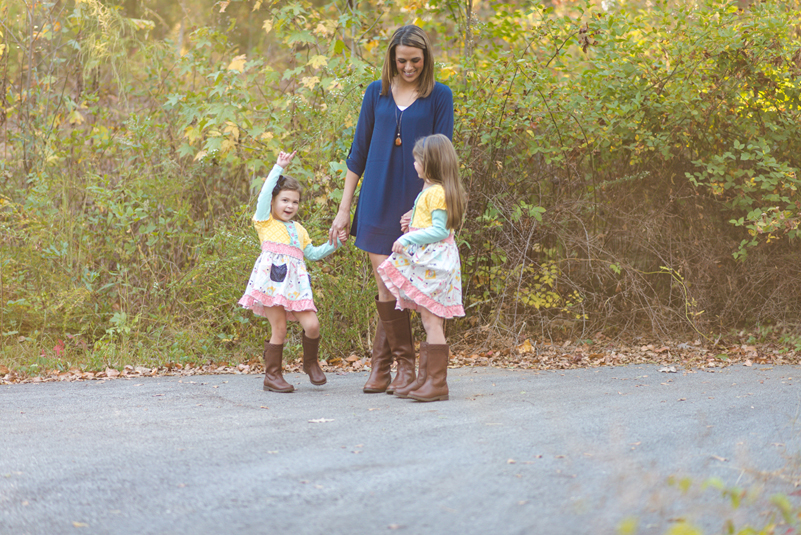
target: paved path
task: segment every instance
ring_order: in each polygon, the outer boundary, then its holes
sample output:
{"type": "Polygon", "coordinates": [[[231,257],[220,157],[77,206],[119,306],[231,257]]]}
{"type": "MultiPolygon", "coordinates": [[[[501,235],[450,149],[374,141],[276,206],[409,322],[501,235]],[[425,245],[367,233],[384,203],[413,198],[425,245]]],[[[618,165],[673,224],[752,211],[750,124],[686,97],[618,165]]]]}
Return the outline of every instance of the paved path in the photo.
{"type": "Polygon", "coordinates": [[[261,391],[260,377],[227,375],[0,386],[0,533],[59,534],[63,533],[182,534],[252,533],[333,534],[612,534],[625,517],[637,517],[640,533],[662,533],[680,516],[712,529],[723,520],[765,522],[766,498],[733,513],[716,492],[694,488],[685,496],[666,482],[669,475],[690,475],[697,484],[714,475],[729,485],[756,485],[764,497],[777,490],[790,494],[801,470],[800,367],[736,367],[708,372],[661,374],[657,365],[548,372],[515,371],[484,368],[450,369],[451,401],[425,404],[360,391],[367,374],[330,375],[325,387],[312,387],[303,375],[287,375],[299,391],[285,396],[261,391]],[[795,473],[787,465],[795,454],[795,473]]]}

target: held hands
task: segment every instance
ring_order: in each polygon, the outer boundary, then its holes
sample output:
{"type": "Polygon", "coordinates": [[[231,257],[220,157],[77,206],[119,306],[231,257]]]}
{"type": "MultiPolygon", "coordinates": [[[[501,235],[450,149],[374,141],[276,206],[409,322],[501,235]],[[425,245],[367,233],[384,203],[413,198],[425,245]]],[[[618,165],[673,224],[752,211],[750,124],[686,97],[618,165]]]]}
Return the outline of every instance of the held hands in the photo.
{"type": "Polygon", "coordinates": [[[280,151],[276,163],[279,167],[285,168],[289,165],[295,156],[297,151],[294,151],[290,153],[286,153],[282,151],[280,151]]]}
{"type": "Polygon", "coordinates": [[[329,231],[329,243],[333,245],[338,237],[344,244],[347,240],[349,235],[350,215],[348,211],[344,213],[340,211],[335,218],[329,231]]]}
{"type": "Polygon", "coordinates": [[[411,220],[412,210],[411,210],[401,216],[400,223],[401,229],[403,233],[407,233],[409,230],[410,222],[411,220]]]}

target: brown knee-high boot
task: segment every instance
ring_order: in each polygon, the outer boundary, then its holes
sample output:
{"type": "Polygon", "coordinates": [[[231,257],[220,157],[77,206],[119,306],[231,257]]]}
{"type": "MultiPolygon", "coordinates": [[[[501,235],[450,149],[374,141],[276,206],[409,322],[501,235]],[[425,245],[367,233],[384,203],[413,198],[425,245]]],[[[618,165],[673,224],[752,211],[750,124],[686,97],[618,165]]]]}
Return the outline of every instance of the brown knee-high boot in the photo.
{"type": "Polygon", "coordinates": [[[318,354],[321,337],[314,339],[308,338],[304,331],[302,336],[303,356],[303,371],[308,374],[313,385],[322,385],[327,382],[327,378],[319,365],[318,354]]]}
{"type": "Polygon", "coordinates": [[[413,399],[427,402],[432,401],[445,400],[449,399],[449,392],[446,380],[447,376],[447,369],[449,354],[449,346],[446,344],[427,344],[427,351],[426,378],[423,385],[419,388],[410,392],[407,396],[413,399]]]}
{"type": "Polygon", "coordinates": [[[265,375],[263,385],[264,391],[272,391],[282,393],[294,392],[294,387],[285,381],[282,375],[282,362],[283,344],[272,344],[266,339],[263,357],[265,366],[265,375]]]}
{"type": "Polygon", "coordinates": [[[391,381],[391,371],[392,353],[381,321],[379,320],[373,343],[371,362],[371,369],[369,377],[363,388],[363,393],[381,393],[386,391],[391,381]]]}
{"type": "Polygon", "coordinates": [[[407,398],[410,392],[419,388],[424,384],[427,374],[426,370],[427,362],[427,349],[428,345],[427,342],[421,342],[419,352],[419,362],[416,380],[405,387],[396,388],[394,392],[395,395],[400,398],[407,398]]]}
{"type": "Polygon", "coordinates": [[[386,390],[386,394],[392,394],[396,388],[402,388],[415,381],[415,356],[411,330],[409,310],[395,310],[396,301],[383,302],[376,301],[378,311],[393,357],[397,363],[397,372],[395,378],[386,390]]]}

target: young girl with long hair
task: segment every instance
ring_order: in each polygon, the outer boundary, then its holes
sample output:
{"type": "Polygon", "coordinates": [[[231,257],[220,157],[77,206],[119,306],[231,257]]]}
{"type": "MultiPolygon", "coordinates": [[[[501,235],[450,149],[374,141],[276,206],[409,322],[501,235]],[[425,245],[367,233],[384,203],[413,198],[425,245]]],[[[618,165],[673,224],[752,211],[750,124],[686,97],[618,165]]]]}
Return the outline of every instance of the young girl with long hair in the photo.
{"type": "Polygon", "coordinates": [[[325,384],[327,380],[319,365],[318,354],[320,339],[320,326],[314,303],[310,281],[304,259],[319,260],[335,251],[347,236],[345,232],[341,233],[334,244],[327,243],[314,247],[305,228],[292,220],[297,213],[301,197],[301,187],[297,180],[281,173],[291,162],[296,153],[280,152],[275,165],[266,179],[259,196],[253,221],[261,243],[262,252],[255,263],[245,292],[239,304],[268,319],[271,326],[271,336],[265,343],[263,357],[265,365],[264,390],[285,393],[294,392],[294,387],[285,381],[282,375],[282,356],[288,321],[298,320],[304,330],[302,339],[303,355],[303,369],[315,386],[325,384]]]}
{"type": "Polygon", "coordinates": [[[449,138],[440,133],[419,139],[413,149],[414,167],[418,175],[424,182],[423,190],[415,200],[409,231],[394,242],[392,248],[393,253],[377,269],[386,286],[395,298],[397,310],[412,309],[418,311],[427,335],[426,340],[420,344],[419,368],[416,380],[408,386],[395,389],[394,394],[402,398],[408,397],[420,401],[448,400],[447,371],[449,351],[444,332],[444,320],[463,315],[460,260],[453,233],[461,224],[466,208],[466,196],[458,172],[458,158],[449,138]]]}

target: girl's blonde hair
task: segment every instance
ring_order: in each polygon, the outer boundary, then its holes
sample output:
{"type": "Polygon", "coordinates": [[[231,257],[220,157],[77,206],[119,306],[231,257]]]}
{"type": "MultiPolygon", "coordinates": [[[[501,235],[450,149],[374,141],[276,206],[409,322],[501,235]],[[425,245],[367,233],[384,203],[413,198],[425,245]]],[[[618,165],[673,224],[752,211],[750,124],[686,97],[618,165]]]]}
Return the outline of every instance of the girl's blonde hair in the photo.
{"type": "Polygon", "coordinates": [[[286,190],[293,191],[297,191],[299,194],[300,200],[302,200],[302,185],[294,178],[288,175],[280,175],[276,184],[272,192],[271,202],[275,200],[276,196],[282,191],[286,190]]]}
{"type": "Polygon", "coordinates": [[[459,163],[457,154],[449,138],[442,134],[436,134],[419,139],[413,149],[413,155],[415,159],[422,168],[425,179],[433,183],[442,185],[444,190],[447,210],[447,228],[454,230],[460,226],[466,211],[466,194],[459,175],[459,163]]]}
{"type": "Polygon", "coordinates": [[[434,62],[429,39],[425,32],[419,27],[415,25],[407,25],[397,29],[392,36],[386,51],[382,71],[381,83],[382,82],[381,96],[386,96],[390,89],[392,80],[398,75],[395,50],[398,45],[413,47],[423,50],[424,64],[423,69],[417,81],[417,90],[419,98],[425,98],[431,93],[434,87],[434,62]]]}

